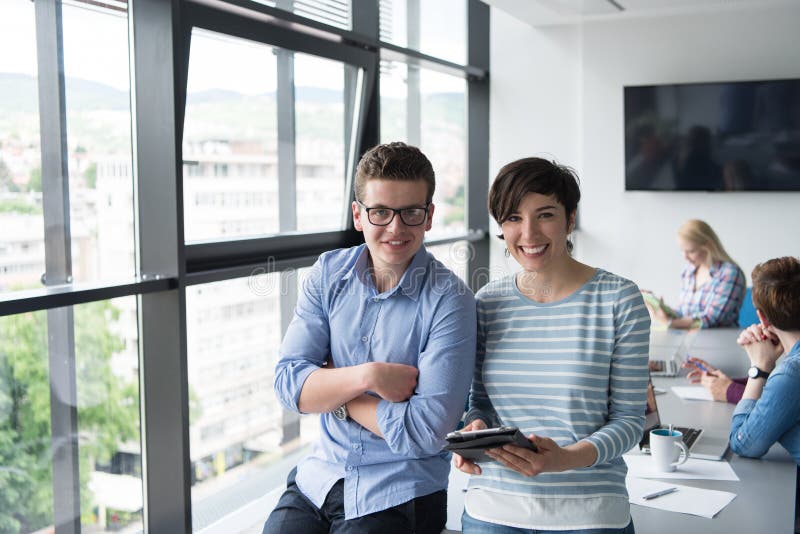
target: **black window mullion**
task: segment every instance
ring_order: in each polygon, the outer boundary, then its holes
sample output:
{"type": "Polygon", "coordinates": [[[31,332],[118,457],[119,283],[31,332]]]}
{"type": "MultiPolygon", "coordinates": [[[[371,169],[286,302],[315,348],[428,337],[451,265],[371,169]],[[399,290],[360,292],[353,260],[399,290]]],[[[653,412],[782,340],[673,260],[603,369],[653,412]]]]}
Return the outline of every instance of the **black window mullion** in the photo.
{"type": "MultiPolygon", "coordinates": [[[[276,92],[278,140],[278,193],[279,231],[283,233],[297,230],[296,133],[296,123],[294,71],[294,52],[283,49],[277,49],[277,85],[276,92]]],[[[296,284],[296,271],[291,269],[280,273],[282,291],[279,295],[281,338],[285,332],[292,317],[297,295],[296,284]]],[[[281,445],[290,442],[300,437],[300,420],[299,415],[284,408],[281,412],[281,445]]],[[[292,0],[279,0],[277,6],[291,12],[294,3],[292,0]]]]}
{"type": "Polygon", "coordinates": [[[130,3],[130,34],[134,80],[133,92],[136,194],[139,261],[142,278],[177,277],[177,289],[138,295],[142,443],[142,465],[144,492],[144,527],[148,534],[187,534],[191,533],[188,380],[186,356],[186,321],[182,181],[181,169],[182,157],[179,139],[181,111],[176,110],[176,102],[184,101],[188,34],[180,23],[180,4],[175,0],[138,0],[130,3]]]}
{"type": "MultiPolygon", "coordinates": [[[[61,2],[57,0],[37,0],[35,6],[38,68],[43,204],[43,212],[45,227],[45,270],[44,281],[47,287],[72,283],[70,215],[63,43],[61,2]]],[[[47,323],[50,383],[50,407],[53,491],[53,520],[57,534],[76,534],[80,532],[80,491],[77,402],[73,310],[71,306],[47,310],[47,323]]]]}
{"type": "MultiPolygon", "coordinates": [[[[473,233],[483,233],[483,239],[468,243],[472,248],[467,267],[467,279],[472,290],[476,291],[489,281],[489,259],[490,237],[488,231],[488,217],[486,202],[488,196],[489,156],[489,82],[487,77],[469,76],[467,80],[467,122],[468,136],[467,153],[468,157],[466,198],[467,216],[467,228],[473,233]]],[[[468,63],[488,73],[490,65],[489,41],[490,7],[479,0],[467,0],[467,19],[468,63]]]]}
{"type": "MultiPolygon", "coordinates": [[[[379,73],[380,57],[377,49],[370,52],[367,68],[363,104],[361,110],[361,118],[362,130],[359,135],[360,147],[355,152],[356,162],[366,150],[378,144],[380,139],[380,78],[379,73]]],[[[353,9],[352,18],[353,33],[360,36],[370,42],[377,42],[379,37],[379,25],[380,21],[379,8],[379,0],[358,0],[358,9],[353,9]]]]}

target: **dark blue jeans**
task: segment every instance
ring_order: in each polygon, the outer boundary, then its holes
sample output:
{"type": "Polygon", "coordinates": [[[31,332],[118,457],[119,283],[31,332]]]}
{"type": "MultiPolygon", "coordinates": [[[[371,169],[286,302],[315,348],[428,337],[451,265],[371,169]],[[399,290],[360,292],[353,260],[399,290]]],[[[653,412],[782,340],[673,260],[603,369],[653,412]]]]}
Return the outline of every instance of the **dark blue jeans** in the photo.
{"type": "Polygon", "coordinates": [[[328,493],[320,510],[300,491],[295,482],[296,468],[289,473],[286,490],[264,525],[262,534],[371,534],[438,534],[443,530],[446,523],[446,513],[447,495],[444,490],[412,500],[397,506],[378,512],[346,521],[344,511],[344,480],[339,480],[328,493]]]}

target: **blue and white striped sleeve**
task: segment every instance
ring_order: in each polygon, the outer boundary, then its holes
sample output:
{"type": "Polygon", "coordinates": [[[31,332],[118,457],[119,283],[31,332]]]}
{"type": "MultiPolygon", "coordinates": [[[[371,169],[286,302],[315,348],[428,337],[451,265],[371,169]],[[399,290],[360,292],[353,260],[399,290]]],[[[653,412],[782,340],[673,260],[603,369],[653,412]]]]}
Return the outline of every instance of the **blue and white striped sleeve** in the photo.
{"type": "Polygon", "coordinates": [[[598,455],[594,465],[606,463],[620,456],[641,441],[643,431],[648,370],[650,319],[639,289],[635,284],[626,281],[617,294],[614,310],[615,338],[614,348],[611,356],[608,407],[608,419],[606,424],[585,439],[597,447],[598,455]]]}
{"type": "Polygon", "coordinates": [[[473,377],[469,395],[468,410],[465,416],[465,423],[469,423],[476,419],[481,419],[489,428],[500,426],[499,419],[494,409],[486,391],[483,380],[483,367],[486,351],[485,343],[486,339],[486,315],[483,309],[481,300],[477,298],[477,336],[475,365],[473,377]]]}

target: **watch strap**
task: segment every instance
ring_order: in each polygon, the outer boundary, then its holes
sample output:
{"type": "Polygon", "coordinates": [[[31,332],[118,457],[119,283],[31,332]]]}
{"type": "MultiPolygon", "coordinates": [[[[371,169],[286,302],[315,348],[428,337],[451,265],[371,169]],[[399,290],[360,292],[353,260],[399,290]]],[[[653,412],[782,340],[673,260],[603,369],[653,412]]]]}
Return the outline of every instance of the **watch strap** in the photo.
{"type": "Polygon", "coordinates": [[[769,377],[770,373],[765,371],[754,365],[750,369],[748,373],[748,377],[755,379],[761,378],[765,378],[765,379],[769,377]]]}

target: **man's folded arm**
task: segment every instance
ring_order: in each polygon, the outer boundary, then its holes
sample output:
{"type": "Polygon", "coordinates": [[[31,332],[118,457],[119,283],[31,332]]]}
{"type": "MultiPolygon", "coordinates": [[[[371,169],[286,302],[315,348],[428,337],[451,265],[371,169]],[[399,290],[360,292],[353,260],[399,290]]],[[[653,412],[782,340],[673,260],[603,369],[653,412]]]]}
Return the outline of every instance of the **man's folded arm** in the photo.
{"type": "Polygon", "coordinates": [[[323,266],[318,262],[304,281],[293,317],[282,342],[279,353],[280,357],[275,371],[274,388],[277,398],[286,409],[301,413],[318,413],[329,412],[365,391],[362,384],[364,372],[359,367],[335,368],[326,367],[326,361],[330,360],[330,330],[329,321],[323,305],[323,266]]]}
{"type": "Polygon", "coordinates": [[[476,344],[476,319],[474,298],[471,292],[454,295],[447,306],[436,314],[425,349],[418,357],[419,379],[417,392],[406,402],[392,403],[382,399],[376,403],[376,421],[381,434],[394,454],[415,457],[429,456],[439,452],[445,443],[444,436],[455,428],[464,411],[474,364],[476,344]]]}

